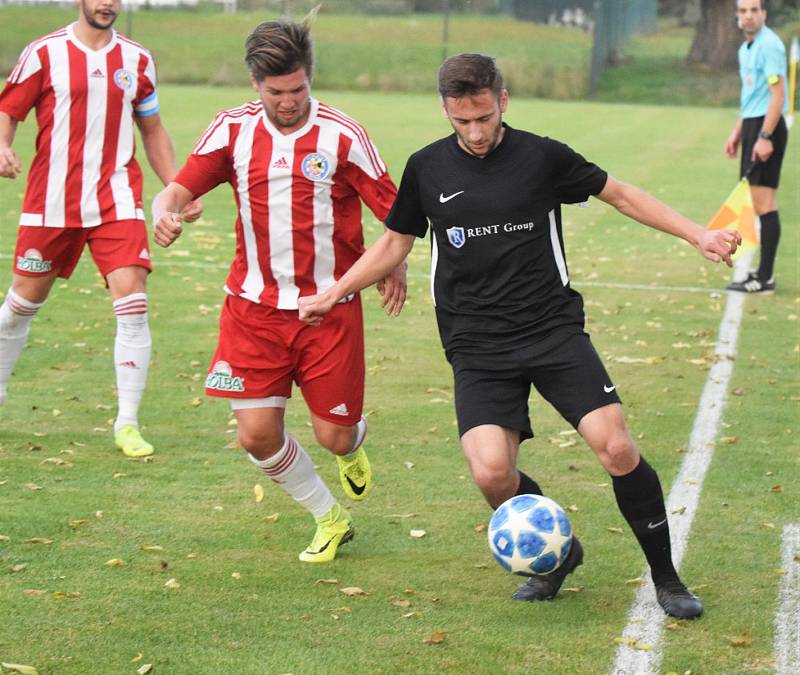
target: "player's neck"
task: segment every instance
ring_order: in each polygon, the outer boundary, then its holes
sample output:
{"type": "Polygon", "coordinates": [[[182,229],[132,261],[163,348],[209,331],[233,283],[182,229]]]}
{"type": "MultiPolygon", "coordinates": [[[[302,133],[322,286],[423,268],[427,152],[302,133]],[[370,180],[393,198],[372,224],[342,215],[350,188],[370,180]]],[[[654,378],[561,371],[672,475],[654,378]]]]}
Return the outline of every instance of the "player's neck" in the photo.
{"type": "Polygon", "coordinates": [[[75,36],[86,48],[96,51],[105,47],[112,40],[113,34],[113,30],[111,26],[105,29],[99,29],[92,26],[81,16],[73,26],[75,36]]]}

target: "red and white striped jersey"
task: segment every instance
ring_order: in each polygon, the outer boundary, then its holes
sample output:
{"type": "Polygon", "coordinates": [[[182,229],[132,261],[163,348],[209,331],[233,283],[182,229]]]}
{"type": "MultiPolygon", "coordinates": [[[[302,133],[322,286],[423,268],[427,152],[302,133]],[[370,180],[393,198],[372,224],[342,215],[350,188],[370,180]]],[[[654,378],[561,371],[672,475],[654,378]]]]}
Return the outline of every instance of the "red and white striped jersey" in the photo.
{"type": "Polygon", "coordinates": [[[303,127],[285,136],[268,119],[259,100],[219,113],[200,139],[175,180],[197,197],[226,181],[232,185],[238,209],[236,253],[226,283],[226,292],[280,309],[297,309],[297,298],[328,290],[364,252],[360,200],[383,222],[395,200],[396,188],[379,154],[363,127],[350,117],[311,98],[309,119],[303,127]]]}
{"type": "Polygon", "coordinates": [[[148,50],[113,31],[110,43],[98,51],[90,50],[77,39],[71,25],[31,43],[23,52],[0,95],[0,111],[21,122],[35,106],[39,131],[36,142],[36,153],[29,172],[19,225],[55,227],[91,227],[119,220],[144,219],[142,204],[142,172],[134,157],[133,114],[143,117],[158,113],[159,108],[155,88],[155,64],[148,50]]]}

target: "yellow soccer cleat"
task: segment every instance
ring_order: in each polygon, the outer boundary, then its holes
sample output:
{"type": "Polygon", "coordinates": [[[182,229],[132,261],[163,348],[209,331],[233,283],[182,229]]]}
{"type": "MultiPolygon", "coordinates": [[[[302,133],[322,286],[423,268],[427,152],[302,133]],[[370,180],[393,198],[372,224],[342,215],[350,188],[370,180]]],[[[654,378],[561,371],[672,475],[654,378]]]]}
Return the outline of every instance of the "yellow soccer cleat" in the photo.
{"type": "Polygon", "coordinates": [[[298,556],[301,561],[311,563],[323,563],[331,561],[335,558],[338,546],[351,540],[354,535],[350,514],[337,502],[328,513],[321,517],[316,519],[317,529],[311,544],[298,556]]]}
{"type": "Polygon", "coordinates": [[[120,448],[126,456],[134,458],[142,457],[152,455],[154,451],[153,446],[142,438],[141,434],[139,429],[131,424],[123,425],[123,426],[115,432],[115,442],[118,448],[120,448]]]}
{"type": "Polygon", "coordinates": [[[338,465],[341,485],[347,497],[355,501],[359,501],[365,499],[372,487],[372,476],[371,467],[367,455],[363,448],[359,447],[357,451],[348,457],[336,456],[338,465]]]}

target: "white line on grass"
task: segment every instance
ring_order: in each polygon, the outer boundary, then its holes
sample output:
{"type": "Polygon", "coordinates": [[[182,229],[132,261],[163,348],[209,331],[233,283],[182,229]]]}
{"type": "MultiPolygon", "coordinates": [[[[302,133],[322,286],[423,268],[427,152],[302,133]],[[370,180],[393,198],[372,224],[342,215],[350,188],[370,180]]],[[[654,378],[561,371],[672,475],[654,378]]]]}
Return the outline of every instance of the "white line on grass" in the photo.
{"type": "MultiPolygon", "coordinates": [[[[673,561],[677,570],[687,547],[689,531],[696,513],[703,482],[713,455],[714,443],[727,397],[728,386],[732,373],[739,328],[746,294],[729,292],[715,350],[717,359],[710,370],[702,393],[684,461],[667,500],[666,508],[670,523],[673,561]],[[679,509],[681,515],[672,515],[679,509]]],[[[659,672],[661,657],[660,640],[666,616],[657,603],[652,581],[647,574],[648,581],[640,587],[630,611],[628,623],[623,632],[623,637],[651,647],[651,651],[624,644],[619,645],[612,672],[616,675],[642,675],[659,672]]]]}
{"type": "Polygon", "coordinates": [[[774,646],[776,661],[776,675],[792,675],[800,672],[800,563],[800,524],[793,524],[783,527],[782,538],[781,563],[784,574],[781,580],[778,611],[775,618],[775,631],[774,646]]]}

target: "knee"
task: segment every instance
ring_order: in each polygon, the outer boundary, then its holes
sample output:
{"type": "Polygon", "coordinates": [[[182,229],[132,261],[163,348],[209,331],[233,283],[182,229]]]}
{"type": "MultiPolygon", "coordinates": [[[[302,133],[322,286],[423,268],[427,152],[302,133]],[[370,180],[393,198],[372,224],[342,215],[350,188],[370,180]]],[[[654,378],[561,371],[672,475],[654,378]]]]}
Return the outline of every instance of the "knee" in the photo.
{"type": "Polygon", "coordinates": [[[336,455],[342,455],[346,454],[352,450],[355,442],[356,434],[356,427],[344,427],[336,425],[325,425],[323,426],[315,427],[315,435],[320,445],[336,455]]]}
{"type": "Polygon", "coordinates": [[[471,466],[471,470],[474,482],[484,493],[507,487],[516,481],[516,468],[505,463],[495,462],[474,462],[471,466]]]}
{"type": "Polygon", "coordinates": [[[607,440],[599,456],[604,468],[612,475],[625,475],[634,470],[639,460],[639,450],[628,433],[618,433],[607,440]]]}
{"type": "Polygon", "coordinates": [[[238,430],[238,437],[239,443],[243,449],[257,459],[262,460],[269,458],[279,451],[285,442],[285,437],[282,430],[255,428],[249,428],[240,426],[238,430]]]}

